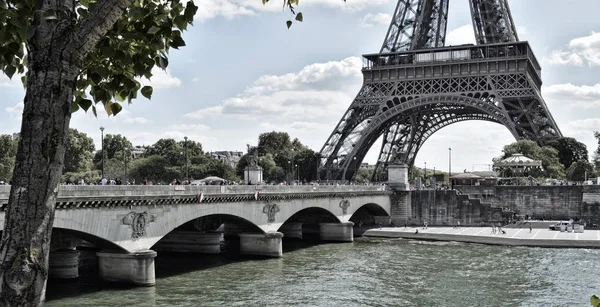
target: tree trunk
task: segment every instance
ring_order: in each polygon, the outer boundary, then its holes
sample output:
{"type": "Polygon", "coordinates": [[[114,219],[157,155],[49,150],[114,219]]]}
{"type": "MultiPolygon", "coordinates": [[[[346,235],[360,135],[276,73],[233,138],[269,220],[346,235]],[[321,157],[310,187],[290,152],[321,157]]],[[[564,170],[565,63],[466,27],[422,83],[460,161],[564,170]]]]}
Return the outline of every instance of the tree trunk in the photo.
{"type": "Polygon", "coordinates": [[[0,306],[38,306],[43,304],[48,273],[48,261],[55,202],[62,169],[76,79],[87,55],[120,17],[133,0],[102,0],[78,23],[75,11],[76,0],[45,0],[36,2],[36,10],[32,25],[35,30],[34,36],[27,41],[28,55],[27,91],[24,101],[21,131],[4,229],[0,243],[0,306]]]}
{"type": "Polygon", "coordinates": [[[43,50],[31,50],[28,56],[30,67],[28,72],[27,93],[25,97],[21,130],[15,168],[0,249],[0,306],[37,306],[43,304],[48,273],[48,260],[55,202],[63,166],[63,160],[70,118],[77,68],[69,65],[62,55],[64,43],[49,45],[43,50]]]}

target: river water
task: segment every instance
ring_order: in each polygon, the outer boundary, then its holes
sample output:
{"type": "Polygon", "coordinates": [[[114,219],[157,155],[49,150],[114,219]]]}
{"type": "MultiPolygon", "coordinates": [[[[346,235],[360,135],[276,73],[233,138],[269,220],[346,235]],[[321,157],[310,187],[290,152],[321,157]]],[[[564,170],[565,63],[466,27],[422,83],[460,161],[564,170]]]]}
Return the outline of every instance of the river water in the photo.
{"type": "Polygon", "coordinates": [[[424,242],[396,239],[379,239],[359,238],[353,243],[311,245],[307,243],[284,243],[284,257],[279,259],[243,259],[231,251],[219,256],[207,256],[184,254],[160,254],[156,259],[157,286],[141,288],[117,288],[99,281],[94,272],[82,270],[80,279],[75,282],[49,281],[46,306],[308,306],[589,306],[589,296],[600,293],[600,250],[578,249],[550,249],[492,246],[447,242],[424,242]]]}

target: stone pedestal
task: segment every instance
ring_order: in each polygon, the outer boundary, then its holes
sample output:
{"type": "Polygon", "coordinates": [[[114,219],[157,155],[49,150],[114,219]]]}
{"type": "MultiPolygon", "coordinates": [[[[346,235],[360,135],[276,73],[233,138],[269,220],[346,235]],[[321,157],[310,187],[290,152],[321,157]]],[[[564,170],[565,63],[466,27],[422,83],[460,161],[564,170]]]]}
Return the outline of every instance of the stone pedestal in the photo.
{"type": "Polygon", "coordinates": [[[99,258],[99,274],[102,279],[108,281],[126,283],[142,286],[155,286],[155,272],[154,259],[158,253],[152,250],[147,250],[124,254],[114,253],[98,252],[97,255],[99,258]]]}
{"type": "Polygon", "coordinates": [[[319,233],[321,240],[325,241],[344,242],[353,242],[353,230],[354,222],[343,222],[341,223],[319,223],[320,231],[319,233]]]}
{"type": "Polygon", "coordinates": [[[408,165],[404,164],[392,164],[388,166],[388,182],[391,189],[397,190],[408,191],[410,188],[408,181],[408,165]]]}
{"type": "Polygon", "coordinates": [[[185,252],[209,254],[219,254],[221,251],[220,247],[221,237],[221,233],[204,233],[196,231],[186,231],[179,230],[171,232],[164,237],[153,247],[155,251],[185,252]]]}
{"type": "Polygon", "coordinates": [[[279,232],[270,232],[265,234],[239,234],[240,240],[240,254],[245,255],[251,255],[273,257],[282,257],[283,254],[282,249],[282,243],[283,233],[279,232]]]}
{"type": "Polygon", "coordinates": [[[263,171],[262,167],[255,165],[253,166],[247,166],[244,170],[244,181],[246,184],[250,184],[255,185],[262,184],[263,180],[263,171]]]}
{"type": "Polygon", "coordinates": [[[303,237],[303,231],[302,227],[303,223],[301,222],[293,222],[291,223],[285,223],[279,230],[279,231],[284,234],[285,239],[302,239],[303,237]]]}
{"type": "Polygon", "coordinates": [[[79,259],[80,252],[76,250],[57,250],[55,251],[51,251],[49,257],[49,278],[64,279],[73,279],[79,277],[78,273],[79,259]]]}

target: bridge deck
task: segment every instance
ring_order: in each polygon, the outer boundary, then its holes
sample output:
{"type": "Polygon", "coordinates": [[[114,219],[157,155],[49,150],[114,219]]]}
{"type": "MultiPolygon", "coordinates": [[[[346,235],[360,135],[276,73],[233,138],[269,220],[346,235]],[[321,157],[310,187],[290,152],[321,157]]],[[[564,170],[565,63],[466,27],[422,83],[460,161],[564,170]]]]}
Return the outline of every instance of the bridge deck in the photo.
{"type": "Polygon", "coordinates": [[[369,237],[402,238],[420,240],[445,241],[450,241],[496,245],[520,246],[541,247],[570,248],[600,248],[600,230],[585,230],[584,233],[573,233],[554,231],[547,229],[533,229],[530,234],[529,228],[521,229],[502,228],[507,234],[492,234],[492,227],[462,227],[458,228],[446,227],[430,227],[426,230],[421,227],[408,227],[405,231],[404,227],[385,227],[381,229],[377,228],[366,231],[363,235],[369,237]],[[414,233],[418,230],[417,234],[414,233]]]}

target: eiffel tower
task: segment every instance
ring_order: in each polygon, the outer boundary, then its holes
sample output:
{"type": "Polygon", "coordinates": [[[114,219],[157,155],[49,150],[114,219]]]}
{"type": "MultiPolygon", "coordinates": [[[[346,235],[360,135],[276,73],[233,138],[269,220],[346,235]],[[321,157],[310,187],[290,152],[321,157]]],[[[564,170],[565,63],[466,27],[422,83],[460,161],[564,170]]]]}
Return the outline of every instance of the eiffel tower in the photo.
{"type": "Polygon", "coordinates": [[[363,86],[320,151],[319,179],[351,180],[371,146],[382,136],[383,141],[373,177],[387,168],[388,163],[404,163],[412,167],[416,155],[426,140],[437,131],[453,123],[469,120],[482,120],[503,124],[517,139],[540,140],[562,136],[541,95],[541,68],[528,43],[519,39],[507,0],[469,0],[476,41],[477,45],[444,46],[446,34],[449,0],[399,0],[384,41],[379,53],[363,55],[363,86]]]}

